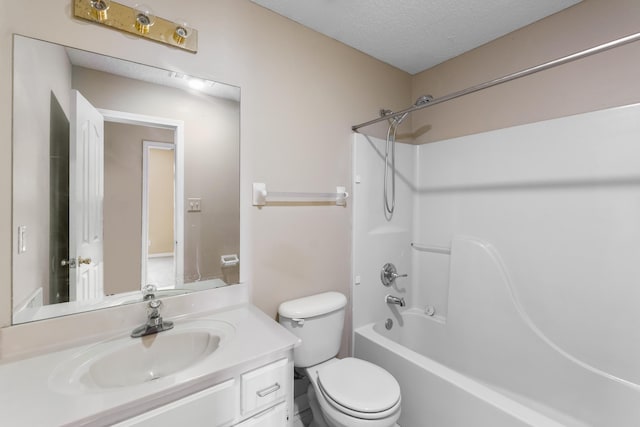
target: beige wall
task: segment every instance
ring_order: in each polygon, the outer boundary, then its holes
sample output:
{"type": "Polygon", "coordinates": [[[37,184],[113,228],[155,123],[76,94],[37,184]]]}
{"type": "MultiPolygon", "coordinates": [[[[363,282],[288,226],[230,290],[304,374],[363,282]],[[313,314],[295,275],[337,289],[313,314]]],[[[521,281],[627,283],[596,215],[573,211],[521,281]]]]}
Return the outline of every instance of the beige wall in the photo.
{"type": "MultiPolygon", "coordinates": [[[[411,96],[410,76],[344,45],[287,20],[246,0],[196,0],[185,2],[154,0],[152,5],[158,16],[168,17],[183,16],[199,31],[199,50],[197,54],[184,52],[72,18],[69,0],[57,0],[35,3],[1,0],[0,52],[0,115],[0,123],[11,123],[11,33],[18,33],[204,77],[242,87],[241,122],[242,194],[241,277],[251,285],[254,302],[271,316],[275,315],[278,304],[284,300],[326,290],[340,290],[348,295],[350,282],[350,209],[324,206],[255,208],[251,206],[251,182],[265,182],[272,190],[329,192],[337,185],[350,185],[352,125],[375,116],[380,107],[398,109],[407,105],[411,96]]],[[[0,158],[0,238],[6,244],[0,247],[0,325],[10,324],[11,208],[11,133],[8,126],[0,126],[0,143],[6,155],[0,158]]]]}
{"type": "Polygon", "coordinates": [[[104,216],[104,288],[107,295],[137,290],[141,288],[142,226],[142,161],[144,140],[173,143],[173,131],[142,126],[109,122],[105,122],[105,181],[104,216]]]}
{"type": "MultiPolygon", "coordinates": [[[[23,71],[14,77],[15,89],[15,113],[13,122],[15,146],[13,153],[15,163],[20,166],[15,169],[14,180],[14,198],[13,211],[16,231],[18,226],[26,226],[27,251],[17,254],[17,237],[10,244],[11,227],[7,227],[2,235],[6,248],[12,247],[14,256],[13,278],[22,284],[13,293],[13,306],[20,306],[40,287],[43,291],[43,297],[45,304],[49,299],[49,246],[50,220],[49,216],[50,168],[50,131],[51,97],[55,96],[68,118],[71,83],[71,66],[63,48],[53,46],[46,48],[28,39],[21,38],[16,40],[22,54],[15,56],[16,67],[23,71]]],[[[10,187],[2,189],[4,196],[5,215],[10,215],[11,207],[10,187]]],[[[10,284],[8,266],[3,266],[1,271],[5,278],[0,280],[3,286],[10,284]]],[[[6,141],[3,137],[5,159],[11,160],[9,137],[6,141]]],[[[8,306],[11,300],[6,289],[0,298],[8,306]]],[[[10,130],[11,117],[2,120],[4,130],[10,130]]],[[[6,164],[2,166],[3,173],[11,174],[11,165],[6,164]]],[[[10,177],[3,177],[3,185],[10,186],[10,177]]],[[[5,78],[9,84],[7,95],[11,93],[11,79],[5,78]]],[[[11,43],[10,36],[5,42],[11,43]]]]}
{"type": "Polygon", "coordinates": [[[151,148],[148,154],[148,195],[149,211],[148,215],[149,227],[148,233],[149,247],[148,251],[150,255],[174,253],[174,154],[174,150],[151,148]]]}
{"type": "Polygon", "coordinates": [[[221,277],[220,255],[239,253],[240,216],[239,186],[239,159],[240,105],[235,101],[193,93],[178,89],[138,81],[80,67],[74,67],[73,83],[96,107],[184,121],[184,277],[186,282],[204,279],[221,277]],[[201,212],[186,212],[187,198],[201,198],[201,212]]]}
{"type": "MultiPolygon", "coordinates": [[[[640,102],[640,41],[603,53],[416,112],[413,116],[412,126],[418,144],[490,130],[632,103],[640,102]]],[[[640,0],[585,0],[579,4],[414,76],[413,83],[413,98],[425,93],[438,97],[622,37],[638,32],[640,19],[640,0]]]]}

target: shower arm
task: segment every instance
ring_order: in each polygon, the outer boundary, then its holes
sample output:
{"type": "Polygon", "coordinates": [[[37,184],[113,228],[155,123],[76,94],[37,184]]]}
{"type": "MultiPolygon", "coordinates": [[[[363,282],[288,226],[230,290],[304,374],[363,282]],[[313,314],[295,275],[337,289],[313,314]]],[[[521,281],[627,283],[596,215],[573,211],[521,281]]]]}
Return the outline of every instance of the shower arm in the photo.
{"type": "Polygon", "coordinates": [[[395,118],[407,114],[476,92],[485,89],[520,78],[577,60],[618,47],[640,40],[640,32],[584,50],[532,67],[485,82],[432,100],[430,102],[418,105],[414,105],[409,108],[396,112],[389,113],[384,116],[356,125],[352,126],[352,130],[357,132],[361,128],[383,121],[395,118]]]}

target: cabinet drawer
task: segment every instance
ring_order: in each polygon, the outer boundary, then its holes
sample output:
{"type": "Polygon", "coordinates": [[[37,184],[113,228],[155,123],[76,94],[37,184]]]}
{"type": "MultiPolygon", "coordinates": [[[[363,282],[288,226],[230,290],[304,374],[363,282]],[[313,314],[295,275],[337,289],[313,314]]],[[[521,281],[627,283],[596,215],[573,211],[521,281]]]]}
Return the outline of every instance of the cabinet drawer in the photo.
{"type": "Polygon", "coordinates": [[[118,427],[164,427],[187,426],[216,426],[227,425],[235,418],[236,398],[236,393],[233,380],[228,381],[165,405],[115,425],[118,427]]]}
{"type": "Polygon", "coordinates": [[[242,403],[242,411],[243,415],[256,410],[263,408],[285,396],[287,392],[288,382],[288,377],[291,373],[290,372],[288,359],[285,358],[273,363],[246,373],[241,376],[242,403]]]}

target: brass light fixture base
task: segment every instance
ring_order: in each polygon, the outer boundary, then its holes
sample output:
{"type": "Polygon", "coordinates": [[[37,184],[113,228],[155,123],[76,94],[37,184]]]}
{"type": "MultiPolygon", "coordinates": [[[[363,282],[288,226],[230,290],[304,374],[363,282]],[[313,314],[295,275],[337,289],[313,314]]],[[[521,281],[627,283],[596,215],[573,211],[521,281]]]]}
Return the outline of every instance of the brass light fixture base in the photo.
{"type": "Polygon", "coordinates": [[[138,11],[132,8],[111,0],[107,11],[99,10],[92,6],[92,0],[74,0],[74,17],[90,21],[132,34],[194,53],[197,52],[198,33],[195,29],[186,27],[183,22],[179,24],[156,16],[152,25],[142,25],[137,17],[138,11]]]}

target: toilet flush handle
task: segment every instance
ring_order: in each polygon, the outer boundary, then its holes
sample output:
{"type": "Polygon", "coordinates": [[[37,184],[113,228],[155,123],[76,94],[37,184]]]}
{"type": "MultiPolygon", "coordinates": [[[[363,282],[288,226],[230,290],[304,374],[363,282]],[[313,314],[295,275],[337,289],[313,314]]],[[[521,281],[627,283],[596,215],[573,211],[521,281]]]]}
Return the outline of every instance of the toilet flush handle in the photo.
{"type": "Polygon", "coordinates": [[[303,326],[305,322],[305,319],[301,318],[291,318],[292,322],[294,322],[299,326],[303,326]]]}

